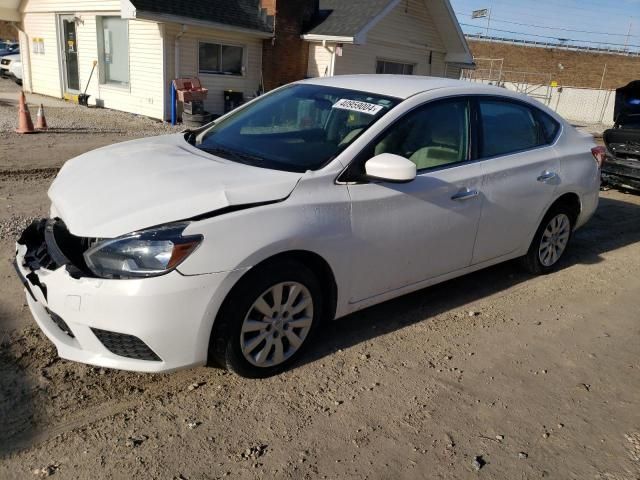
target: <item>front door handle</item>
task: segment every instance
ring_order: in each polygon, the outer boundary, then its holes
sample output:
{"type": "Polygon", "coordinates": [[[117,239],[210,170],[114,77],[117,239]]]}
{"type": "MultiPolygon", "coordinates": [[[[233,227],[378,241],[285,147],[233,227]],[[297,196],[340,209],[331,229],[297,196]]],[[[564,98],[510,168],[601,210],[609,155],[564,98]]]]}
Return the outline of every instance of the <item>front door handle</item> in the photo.
{"type": "Polygon", "coordinates": [[[558,177],[557,173],[546,170],[541,175],[537,177],[537,181],[540,182],[545,183],[558,177]]]}
{"type": "Polygon", "coordinates": [[[476,197],[480,194],[479,193],[478,191],[473,189],[466,188],[456,193],[453,197],[452,195],[451,200],[458,201],[462,201],[471,199],[476,197]]]}

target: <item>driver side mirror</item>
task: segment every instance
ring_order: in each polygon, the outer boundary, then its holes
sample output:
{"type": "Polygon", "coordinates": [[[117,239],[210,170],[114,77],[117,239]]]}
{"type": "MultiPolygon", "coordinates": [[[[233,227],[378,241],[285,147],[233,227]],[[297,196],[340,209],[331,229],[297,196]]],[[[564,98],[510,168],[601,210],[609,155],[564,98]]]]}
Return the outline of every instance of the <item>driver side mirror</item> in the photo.
{"type": "Polygon", "coordinates": [[[401,156],[389,153],[382,153],[372,158],[365,163],[365,171],[368,178],[390,182],[399,183],[405,183],[413,181],[416,176],[416,165],[409,160],[401,156]]]}

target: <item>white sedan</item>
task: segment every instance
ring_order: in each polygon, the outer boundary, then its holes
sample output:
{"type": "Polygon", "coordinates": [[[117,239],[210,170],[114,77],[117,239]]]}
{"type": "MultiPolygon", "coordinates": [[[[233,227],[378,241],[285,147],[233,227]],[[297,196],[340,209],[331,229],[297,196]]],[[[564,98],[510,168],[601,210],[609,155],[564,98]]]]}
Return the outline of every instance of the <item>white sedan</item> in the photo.
{"type": "Polygon", "coordinates": [[[9,76],[12,77],[15,82],[19,85],[23,85],[22,63],[19,59],[18,61],[13,61],[10,66],[9,71],[9,76]]]}
{"type": "Polygon", "coordinates": [[[91,152],[66,162],[48,192],[52,202],[50,218],[33,223],[17,242],[16,268],[24,283],[33,316],[63,358],[106,367],[147,372],[162,372],[213,362],[249,377],[264,377],[281,371],[302,355],[322,321],[336,319],[374,304],[517,257],[533,273],[549,273],[559,265],[574,230],[586,223],[597,207],[603,149],[536,100],[495,87],[429,77],[370,75],[311,79],[285,86],[251,102],[197,131],[125,142],[91,152]]]}
{"type": "Polygon", "coordinates": [[[21,61],[21,57],[19,53],[13,53],[0,58],[0,77],[5,77],[9,76],[12,64],[16,63],[21,61]]]}

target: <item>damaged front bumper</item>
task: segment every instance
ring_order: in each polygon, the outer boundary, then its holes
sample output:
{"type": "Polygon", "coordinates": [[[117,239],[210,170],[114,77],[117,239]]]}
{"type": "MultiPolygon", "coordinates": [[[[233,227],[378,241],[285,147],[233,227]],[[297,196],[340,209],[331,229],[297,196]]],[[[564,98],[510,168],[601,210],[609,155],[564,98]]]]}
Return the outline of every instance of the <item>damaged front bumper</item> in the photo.
{"type": "Polygon", "coordinates": [[[15,269],[25,288],[28,305],[34,318],[44,333],[55,345],[61,358],[105,367],[144,372],[164,372],[205,363],[211,327],[221,300],[222,285],[231,279],[229,274],[214,274],[185,276],[176,271],[159,277],[121,280],[96,278],[85,273],[83,266],[78,260],[83,252],[72,249],[82,247],[82,243],[68,233],[58,220],[39,220],[28,227],[16,244],[15,269]]]}

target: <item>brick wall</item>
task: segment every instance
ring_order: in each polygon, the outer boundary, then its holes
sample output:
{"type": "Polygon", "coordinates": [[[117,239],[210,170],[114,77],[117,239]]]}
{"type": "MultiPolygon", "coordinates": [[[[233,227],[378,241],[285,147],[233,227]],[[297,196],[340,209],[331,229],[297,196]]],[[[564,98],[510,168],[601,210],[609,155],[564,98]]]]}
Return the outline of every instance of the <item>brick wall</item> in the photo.
{"type": "MultiPolygon", "coordinates": [[[[559,85],[592,88],[599,88],[605,64],[607,68],[602,88],[617,88],[640,78],[640,57],[610,54],[573,51],[568,50],[528,46],[497,42],[472,40],[467,40],[475,58],[504,58],[503,70],[527,72],[550,73],[553,80],[557,81],[559,85]],[[558,68],[559,63],[563,65],[564,69],[558,68]]],[[[487,62],[477,62],[481,68],[489,67],[487,62]]]]}
{"type": "Polygon", "coordinates": [[[268,14],[274,15],[275,38],[265,40],[263,50],[263,73],[264,89],[270,90],[290,82],[299,80],[304,78],[307,72],[308,54],[308,44],[300,38],[305,26],[317,12],[318,6],[318,0],[261,0],[261,6],[266,9],[268,14]]]}
{"type": "Polygon", "coordinates": [[[268,16],[275,16],[276,12],[276,0],[261,0],[261,8],[265,9],[268,16]]]}

